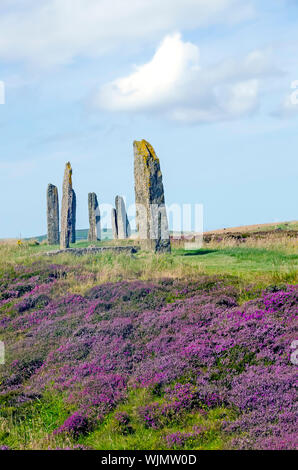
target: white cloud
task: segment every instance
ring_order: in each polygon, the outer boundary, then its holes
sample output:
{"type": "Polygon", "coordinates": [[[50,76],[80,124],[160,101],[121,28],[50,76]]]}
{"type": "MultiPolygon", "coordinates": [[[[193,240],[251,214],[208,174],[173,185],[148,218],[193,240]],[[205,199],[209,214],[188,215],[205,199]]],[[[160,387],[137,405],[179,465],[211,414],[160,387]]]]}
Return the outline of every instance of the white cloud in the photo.
{"type": "Polygon", "coordinates": [[[114,48],[158,40],[169,31],[195,28],[212,24],[238,22],[250,17],[253,13],[252,1],[242,0],[115,0],[37,0],[0,0],[0,58],[11,61],[24,61],[44,66],[69,63],[77,57],[86,56],[97,56],[114,48]]]}
{"type": "Polygon", "coordinates": [[[259,92],[261,80],[265,77],[277,74],[278,70],[274,68],[266,54],[260,51],[254,51],[241,60],[229,60],[204,69],[201,65],[199,59],[199,48],[194,44],[182,41],[180,34],[176,33],[165,37],[155,53],[151,61],[141,66],[135,66],[135,71],[127,77],[119,78],[101,87],[95,98],[95,105],[103,109],[111,111],[157,112],[175,120],[187,122],[210,122],[236,118],[250,113],[256,110],[259,104],[259,92]]]}
{"type": "Polygon", "coordinates": [[[296,80],[291,83],[291,87],[292,89],[291,93],[287,94],[283,101],[279,107],[273,114],[273,116],[281,118],[289,118],[297,116],[298,112],[298,80],[296,80]]]}
{"type": "Polygon", "coordinates": [[[135,68],[136,70],[131,75],[116,80],[103,86],[97,98],[98,104],[104,108],[112,110],[138,110],[159,108],[173,101],[173,97],[180,82],[185,80],[185,73],[189,74],[189,80],[196,75],[199,68],[198,64],[199,58],[199,51],[196,46],[188,42],[183,43],[179,34],[176,34],[165,38],[150,62],[141,66],[135,68]]]}

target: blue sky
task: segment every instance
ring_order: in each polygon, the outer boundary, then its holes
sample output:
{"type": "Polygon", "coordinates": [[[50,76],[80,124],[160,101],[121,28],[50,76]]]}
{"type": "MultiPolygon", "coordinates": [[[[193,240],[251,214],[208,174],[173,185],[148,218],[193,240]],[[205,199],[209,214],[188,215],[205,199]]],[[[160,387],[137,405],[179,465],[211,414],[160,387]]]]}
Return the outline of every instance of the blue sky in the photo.
{"type": "Polygon", "coordinates": [[[167,204],[200,203],[204,205],[204,230],[240,225],[298,219],[297,188],[298,164],[298,105],[292,100],[296,89],[291,89],[291,83],[298,79],[298,0],[113,0],[0,0],[0,80],[5,83],[5,104],[0,104],[0,238],[37,235],[46,232],[46,188],[48,183],[56,184],[61,194],[64,165],[68,160],[72,163],[78,204],[77,228],[88,228],[87,192],[96,192],[100,203],[113,203],[116,194],[124,195],[130,204],[134,199],[133,164],[133,140],[146,139],[153,145],[161,161],[167,204]]]}

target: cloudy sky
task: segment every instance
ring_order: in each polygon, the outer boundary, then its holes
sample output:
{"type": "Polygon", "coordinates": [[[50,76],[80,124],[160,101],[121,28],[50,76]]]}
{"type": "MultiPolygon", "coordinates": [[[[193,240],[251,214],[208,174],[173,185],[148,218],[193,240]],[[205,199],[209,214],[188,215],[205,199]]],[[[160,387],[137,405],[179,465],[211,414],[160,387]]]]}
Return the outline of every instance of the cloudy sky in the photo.
{"type": "Polygon", "coordinates": [[[0,79],[5,85],[5,104],[0,104],[0,237],[34,236],[46,232],[46,187],[49,182],[57,185],[60,191],[65,163],[70,159],[74,172],[74,187],[77,193],[78,207],[77,221],[79,229],[88,227],[87,194],[93,190],[101,203],[113,203],[116,194],[125,195],[128,204],[134,200],[132,141],[145,138],[152,144],[160,158],[168,204],[202,203],[204,207],[204,228],[209,229],[239,225],[298,219],[297,188],[298,164],[298,0],[161,0],[0,0],[0,79]]]}

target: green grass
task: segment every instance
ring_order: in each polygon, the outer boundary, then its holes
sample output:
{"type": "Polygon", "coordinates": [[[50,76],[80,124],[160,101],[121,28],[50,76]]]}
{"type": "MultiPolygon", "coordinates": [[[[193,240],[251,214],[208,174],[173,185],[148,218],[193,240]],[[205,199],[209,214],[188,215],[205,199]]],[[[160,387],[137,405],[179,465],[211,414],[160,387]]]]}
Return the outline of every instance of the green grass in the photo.
{"type": "Polygon", "coordinates": [[[283,230],[298,230],[298,222],[294,221],[294,222],[283,223],[278,225],[276,228],[283,230]]]}
{"type": "Polygon", "coordinates": [[[258,231],[260,230],[269,231],[278,229],[281,230],[285,231],[290,230],[298,230],[298,222],[296,221],[289,221],[291,222],[278,223],[274,224],[271,226],[264,227],[262,230],[262,225],[258,231]]]}
{"type": "MultiPolygon", "coordinates": [[[[174,247],[171,254],[156,255],[146,252],[139,252],[135,255],[117,254],[110,252],[77,257],[70,254],[62,254],[48,258],[42,253],[59,247],[49,247],[44,244],[25,243],[21,246],[0,244],[0,275],[14,270],[15,263],[29,266],[36,262],[48,264],[62,264],[72,267],[77,267],[77,273],[89,272],[93,274],[86,288],[91,286],[89,284],[138,278],[146,280],[164,277],[185,278],[193,277],[203,274],[234,276],[242,282],[256,283],[262,286],[274,283],[297,283],[298,277],[298,250],[294,240],[290,240],[288,245],[280,244],[265,246],[247,246],[243,244],[236,246],[226,246],[219,243],[215,245],[206,245],[200,250],[190,251],[174,247]]],[[[69,274],[68,279],[68,286],[72,283],[74,292],[78,287],[82,292],[83,286],[75,282],[75,275],[69,274]]],[[[89,246],[87,241],[82,241],[71,246],[82,247],[89,246]]],[[[95,242],[99,246],[106,245],[108,242],[95,242]]]]}
{"type": "Polygon", "coordinates": [[[13,449],[43,449],[60,447],[64,447],[71,442],[70,438],[53,435],[53,431],[64,422],[69,415],[72,409],[65,401],[63,396],[48,390],[43,394],[42,399],[36,399],[32,402],[26,403],[16,409],[8,404],[12,397],[2,397],[2,401],[0,409],[0,439],[1,445],[5,445],[13,449]]]}
{"type": "MultiPolygon", "coordinates": [[[[69,273],[63,274],[55,286],[55,297],[66,292],[83,293],[91,287],[99,283],[133,279],[156,280],[167,277],[186,279],[194,279],[203,274],[219,275],[238,288],[240,301],[245,301],[258,295],[262,289],[271,284],[298,283],[298,248],[296,240],[282,240],[264,241],[263,245],[249,246],[245,244],[230,246],[221,243],[205,245],[201,250],[188,251],[174,246],[171,254],[157,255],[142,251],[133,256],[124,254],[107,253],[77,257],[70,254],[62,254],[50,258],[45,256],[43,252],[58,248],[26,241],[19,246],[14,242],[0,245],[0,276],[9,274],[12,279],[16,276],[15,265],[35,266],[38,273],[41,265],[54,264],[65,265],[71,268],[69,273]]],[[[179,431],[190,432],[193,426],[202,425],[207,429],[200,441],[192,444],[189,448],[212,449],[223,449],[226,444],[225,437],[220,430],[222,420],[235,418],[233,411],[220,408],[211,410],[205,415],[198,413],[186,413],[179,425],[173,422],[160,429],[148,429],[140,419],[137,412],[138,408],[154,401],[163,400],[148,389],[130,390],[126,400],[104,419],[102,423],[87,436],[80,438],[79,443],[99,450],[150,449],[165,449],[164,435],[179,431]],[[119,411],[124,411],[129,414],[133,432],[126,435],[120,432],[115,423],[115,413],[119,411]]],[[[48,390],[41,400],[36,400],[29,405],[24,404],[22,411],[15,414],[14,409],[9,403],[9,397],[0,403],[0,443],[16,449],[28,449],[65,447],[72,443],[70,438],[53,436],[52,431],[65,421],[71,412],[70,406],[66,404],[64,397],[48,390]]],[[[231,367],[243,368],[248,361],[254,361],[248,351],[235,350],[232,357],[228,358],[231,367]]],[[[90,244],[86,241],[80,241],[71,246],[84,247],[90,244]]],[[[224,374],[225,370],[223,364],[218,364],[219,374],[224,374]]],[[[107,241],[92,243],[99,246],[106,245],[107,241]]],[[[10,314],[8,303],[5,307],[6,314],[10,314]]],[[[167,302],[175,301],[174,297],[167,302]]]]}
{"type": "Polygon", "coordinates": [[[276,249],[254,248],[242,246],[228,248],[204,249],[193,251],[177,250],[175,255],[188,259],[188,262],[194,265],[196,264],[202,267],[205,272],[212,273],[227,273],[233,275],[241,275],[249,277],[260,274],[270,274],[274,277],[283,277],[289,281],[294,281],[297,275],[298,265],[298,254],[292,253],[288,253],[284,251],[276,249]]]}
{"type": "Polygon", "coordinates": [[[19,407],[17,414],[15,408],[8,405],[12,397],[2,397],[0,413],[0,443],[14,449],[39,449],[71,447],[77,443],[96,450],[127,450],[166,449],[167,447],[164,437],[168,434],[179,432],[191,432],[194,426],[204,427],[205,431],[199,439],[185,445],[183,449],[219,449],[225,446],[227,439],[221,430],[221,424],[223,420],[234,420],[236,416],[235,412],[223,407],[211,409],[205,414],[197,412],[189,412],[179,417],[179,421],[172,421],[160,429],[147,428],[142,421],[137,412],[138,408],[154,401],[163,402],[163,398],[156,395],[151,389],[131,389],[127,397],[113,412],[106,416],[102,423],[86,436],[82,436],[75,442],[70,436],[53,434],[54,429],[60,426],[74,410],[67,402],[64,396],[48,389],[43,395],[42,399],[37,399],[19,407]],[[130,418],[130,433],[126,434],[118,427],[114,416],[118,412],[126,412],[130,418]]]}

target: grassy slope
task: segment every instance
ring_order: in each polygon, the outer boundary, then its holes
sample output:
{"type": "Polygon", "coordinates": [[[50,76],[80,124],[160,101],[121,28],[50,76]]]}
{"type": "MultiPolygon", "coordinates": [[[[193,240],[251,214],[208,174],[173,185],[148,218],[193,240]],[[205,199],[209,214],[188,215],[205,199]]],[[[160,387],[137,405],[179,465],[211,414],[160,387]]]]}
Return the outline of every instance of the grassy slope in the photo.
{"type": "MultiPolygon", "coordinates": [[[[40,259],[45,264],[65,264],[77,270],[78,265],[82,273],[92,273],[92,276],[78,282],[71,272],[57,285],[57,295],[68,291],[81,294],[94,285],[102,282],[126,279],[158,279],[163,277],[182,278],[190,278],[204,273],[231,276],[231,282],[239,287],[239,295],[245,300],[270,284],[289,283],[298,283],[298,257],[297,240],[284,240],[281,235],[280,241],[262,242],[257,246],[212,244],[193,252],[174,247],[171,255],[156,256],[141,252],[133,257],[108,253],[94,256],[85,256],[78,259],[69,255],[60,255],[54,258],[45,258],[42,253],[50,248],[45,245],[37,245],[26,243],[19,247],[14,243],[8,244],[0,244],[0,274],[8,272],[15,264],[30,265],[40,259]],[[250,285],[249,293],[245,288],[250,285]]],[[[97,449],[135,449],[162,448],[160,431],[145,428],[136,418],[136,408],[153,400],[149,390],[138,390],[131,393],[125,403],[121,404],[115,411],[105,418],[104,423],[88,436],[80,439],[81,443],[97,449]],[[133,434],[126,436],[116,431],[114,416],[117,411],[127,411],[132,417],[132,424],[135,430],[133,434]]],[[[52,439],[47,437],[50,432],[64,421],[70,410],[66,408],[61,398],[47,393],[42,400],[27,408],[25,417],[11,415],[9,422],[9,440],[7,436],[7,425],[0,416],[0,443],[4,442],[15,448],[44,448],[53,444],[52,439]]],[[[230,414],[230,411],[223,409],[213,409],[204,417],[188,414],[182,424],[184,432],[190,430],[194,422],[201,420],[202,424],[207,424],[210,430],[200,448],[214,449],[222,448],[224,444],[217,426],[218,419],[230,414]]],[[[56,437],[55,446],[67,446],[67,440],[56,437]]],[[[181,423],[169,428],[169,432],[181,431],[181,423]]],[[[76,246],[85,246],[87,242],[79,242],[76,246]]]]}
{"type": "MultiPolygon", "coordinates": [[[[298,221],[290,221],[288,222],[281,222],[251,225],[235,227],[230,227],[222,229],[213,230],[206,232],[206,234],[234,232],[239,232],[266,231],[270,231],[278,229],[281,230],[298,230],[298,221]]],[[[76,236],[77,240],[86,240],[88,237],[88,229],[76,229],[76,236]]],[[[102,230],[102,240],[110,240],[113,238],[112,229],[108,228],[102,230]]],[[[27,238],[26,240],[35,239],[39,242],[43,242],[47,239],[47,235],[39,235],[39,236],[27,238]]],[[[135,231],[132,232],[135,233],[135,231]]]]}
{"type": "MultiPolygon", "coordinates": [[[[250,240],[241,244],[235,242],[209,243],[199,250],[189,251],[173,246],[172,254],[157,256],[142,251],[131,257],[109,253],[79,257],[66,254],[49,258],[42,256],[42,253],[59,247],[49,247],[45,244],[37,245],[27,242],[18,247],[14,241],[9,244],[0,244],[0,273],[3,272],[15,263],[29,265],[40,260],[44,263],[55,264],[66,264],[70,266],[80,265],[83,269],[93,273],[93,280],[89,281],[88,285],[76,285],[71,282],[71,274],[68,280],[69,288],[75,292],[77,287],[80,292],[90,287],[90,284],[136,278],[147,280],[168,276],[178,278],[185,278],[203,273],[209,274],[232,275],[246,282],[254,282],[264,286],[272,282],[289,282],[296,283],[298,278],[298,247],[297,238],[286,239],[282,235],[278,238],[254,241],[250,240]]],[[[76,247],[83,247],[89,244],[85,241],[81,241],[75,244],[76,247]]],[[[107,242],[97,242],[96,245],[107,245],[107,242]]],[[[109,242],[112,246],[115,242],[109,242]]]]}
{"type": "Polygon", "coordinates": [[[230,410],[223,408],[215,408],[209,411],[207,415],[203,416],[199,413],[188,412],[182,421],[169,425],[161,430],[157,429],[147,428],[140,421],[137,415],[137,411],[138,407],[143,406],[153,401],[159,401],[146,389],[132,390],[128,399],[106,418],[101,426],[86,437],[80,439],[80,443],[91,447],[97,450],[122,450],[129,449],[136,450],[159,449],[167,449],[162,437],[165,433],[174,433],[181,431],[190,433],[194,425],[208,427],[208,432],[199,444],[198,449],[209,449],[209,450],[221,448],[224,444],[224,440],[220,432],[218,425],[218,420],[233,418],[233,414],[230,410]],[[118,432],[115,423],[115,415],[119,412],[126,412],[132,417],[131,421],[132,433],[127,435],[118,432]]]}
{"type": "Polygon", "coordinates": [[[22,413],[12,414],[7,418],[7,411],[5,410],[4,418],[0,415],[0,447],[2,443],[14,449],[39,449],[72,447],[80,444],[86,447],[98,450],[128,450],[166,449],[167,447],[162,437],[167,433],[174,433],[178,431],[191,432],[194,425],[208,428],[201,441],[193,448],[213,450],[223,448],[227,439],[222,434],[219,427],[221,420],[232,420],[236,416],[233,411],[223,408],[213,408],[204,415],[192,412],[187,413],[179,422],[170,424],[162,429],[147,428],[138,416],[137,409],[141,406],[158,401],[162,402],[162,398],[158,399],[150,389],[137,389],[130,392],[128,398],[106,417],[102,423],[93,432],[74,441],[66,436],[52,436],[53,430],[62,424],[72,411],[71,407],[66,405],[63,397],[55,394],[51,391],[46,393],[41,400],[35,401],[33,405],[23,406],[22,413]],[[127,412],[131,418],[132,433],[124,434],[117,428],[115,416],[118,412],[127,412]]]}
{"type": "Polygon", "coordinates": [[[215,233],[236,232],[250,232],[267,231],[269,232],[276,229],[281,230],[298,230],[298,221],[290,221],[288,222],[281,222],[261,224],[248,225],[244,226],[232,227],[205,232],[208,233],[215,233]]]}

